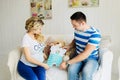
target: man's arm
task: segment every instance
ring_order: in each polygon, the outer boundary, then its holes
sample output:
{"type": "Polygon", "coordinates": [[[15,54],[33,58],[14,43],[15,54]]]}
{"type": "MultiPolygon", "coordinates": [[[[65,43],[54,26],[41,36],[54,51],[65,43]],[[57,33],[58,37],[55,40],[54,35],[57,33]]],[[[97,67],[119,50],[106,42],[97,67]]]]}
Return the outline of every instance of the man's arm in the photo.
{"type": "Polygon", "coordinates": [[[88,57],[96,47],[96,46],[89,44],[88,43],[84,51],[72,59],[68,61],[66,61],[70,64],[71,64],[85,60],[87,57],[88,59],[88,57]]]}
{"type": "Polygon", "coordinates": [[[88,44],[87,45],[84,51],[75,57],[70,60],[66,61],[65,63],[65,61],[63,62],[62,63],[60,66],[61,69],[66,69],[67,65],[68,64],[72,64],[85,60],[87,57],[88,59],[88,57],[96,47],[96,46],[88,44]]]}

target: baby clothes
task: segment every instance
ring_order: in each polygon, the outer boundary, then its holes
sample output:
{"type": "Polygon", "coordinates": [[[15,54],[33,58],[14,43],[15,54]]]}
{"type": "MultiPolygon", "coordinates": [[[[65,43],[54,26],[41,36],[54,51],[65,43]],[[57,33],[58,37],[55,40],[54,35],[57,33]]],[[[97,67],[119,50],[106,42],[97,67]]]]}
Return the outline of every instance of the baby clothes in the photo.
{"type": "Polygon", "coordinates": [[[52,45],[50,50],[51,50],[47,63],[50,67],[51,67],[55,65],[55,66],[59,66],[61,64],[62,60],[63,57],[66,51],[66,49],[62,48],[58,45],[54,45],[53,47],[52,45]]]}

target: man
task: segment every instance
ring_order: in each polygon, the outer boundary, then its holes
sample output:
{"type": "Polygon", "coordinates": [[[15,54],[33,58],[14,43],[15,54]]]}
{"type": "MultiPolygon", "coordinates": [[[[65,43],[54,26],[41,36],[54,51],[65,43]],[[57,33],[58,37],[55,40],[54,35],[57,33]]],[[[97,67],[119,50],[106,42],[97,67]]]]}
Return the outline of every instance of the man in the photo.
{"type": "Polygon", "coordinates": [[[66,62],[63,62],[60,67],[62,68],[60,69],[66,69],[69,64],[68,71],[68,80],[78,80],[80,79],[79,74],[81,70],[82,74],[82,80],[92,80],[92,76],[93,74],[97,69],[99,65],[98,62],[98,51],[101,38],[101,36],[98,30],[95,28],[87,25],[86,18],[85,14],[81,12],[77,12],[73,14],[70,18],[71,18],[71,22],[73,26],[74,30],[74,39],[71,44],[66,48],[70,49],[72,46],[74,42],[76,47],[75,55],[77,56],[75,56],[71,59],[66,62]]]}

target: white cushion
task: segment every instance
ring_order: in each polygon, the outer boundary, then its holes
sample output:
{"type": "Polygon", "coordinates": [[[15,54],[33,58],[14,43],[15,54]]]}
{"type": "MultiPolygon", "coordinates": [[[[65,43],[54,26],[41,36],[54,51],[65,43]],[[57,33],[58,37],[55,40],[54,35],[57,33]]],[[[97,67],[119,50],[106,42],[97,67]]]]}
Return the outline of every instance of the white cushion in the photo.
{"type": "Polygon", "coordinates": [[[48,80],[67,80],[67,72],[64,70],[62,70],[57,67],[53,67],[48,70],[47,71],[47,75],[46,73],[47,79],[48,80]]]}
{"type": "Polygon", "coordinates": [[[109,35],[105,35],[107,36],[102,36],[100,47],[100,48],[104,49],[102,48],[110,48],[111,44],[111,39],[109,35]]]}

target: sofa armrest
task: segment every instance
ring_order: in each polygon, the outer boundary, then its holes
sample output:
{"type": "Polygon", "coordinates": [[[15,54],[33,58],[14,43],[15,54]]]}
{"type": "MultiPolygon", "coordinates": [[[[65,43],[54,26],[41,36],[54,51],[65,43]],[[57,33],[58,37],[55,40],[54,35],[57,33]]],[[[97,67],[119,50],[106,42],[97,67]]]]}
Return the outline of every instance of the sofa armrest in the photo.
{"type": "Polygon", "coordinates": [[[101,77],[101,80],[111,80],[111,71],[112,65],[113,55],[112,51],[111,51],[107,48],[103,48],[105,49],[100,50],[100,56],[99,54],[100,58],[100,65],[99,69],[101,77]]]}
{"type": "Polygon", "coordinates": [[[19,79],[17,78],[19,74],[17,72],[17,64],[20,58],[21,54],[21,48],[19,47],[15,49],[10,52],[8,56],[8,60],[7,65],[10,71],[11,76],[11,80],[22,80],[24,79],[19,79]]]}

